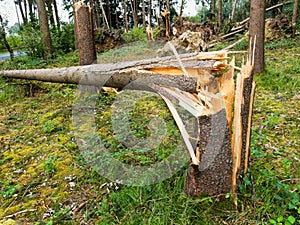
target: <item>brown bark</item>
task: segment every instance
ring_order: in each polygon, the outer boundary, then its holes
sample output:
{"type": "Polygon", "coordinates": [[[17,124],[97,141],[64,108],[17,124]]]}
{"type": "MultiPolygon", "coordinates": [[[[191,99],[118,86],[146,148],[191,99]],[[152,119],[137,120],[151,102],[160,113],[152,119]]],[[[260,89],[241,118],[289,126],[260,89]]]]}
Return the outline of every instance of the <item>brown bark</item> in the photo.
{"type": "Polygon", "coordinates": [[[76,21],[76,33],[78,46],[80,61],[80,65],[88,65],[94,63],[96,60],[96,51],[94,42],[93,31],[91,16],[91,11],[89,7],[85,5],[80,2],[74,4],[75,11],[76,17],[75,15],[76,21]]]}
{"type": "Polygon", "coordinates": [[[134,26],[137,27],[138,25],[138,21],[137,8],[137,4],[136,0],[130,0],[130,4],[133,18],[134,26]]]}
{"type": "Polygon", "coordinates": [[[145,4],[145,0],[142,0],[142,19],[143,27],[146,28],[146,17],[145,19],[146,15],[145,4]]]}
{"type": "Polygon", "coordinates": [[[122,1],[123,13],[123,20],[125,28],[126,34],[128,31],[128,23],[127,8],[126,1],[124,0],[122,1]]]}
{"type": "Polygon", "coordinates": [[[216,15],[216,0],[212,0],[211,5],[211,12],[213,19],[212,17],[213,22],[216,15]]]}
{"type": "Polygon", "coordinates": [[[150,24],[148,24],[150,28],[152,25],[152,0],[149,0],[148,13],[148,23],[150,24]]]}
{"type": "Polygon", "coordinates": [[[182,15],[185,3],[185,0],[181,0],[180,9],[179,17],[182,17],[182,15]]]}
{"type": "Polygon", "coordinates": [[[208,194],[212,196],[219,195],[224,197],[226,193],[230,192],[231,186],[232,161],[231,148],[230,133],[227,122],[225,109],[224,109],[214,114],[205,116],[198,117],[200,130],[198,146],[200,150],[200,168],[196,167],[190,166],[186,177],[184,189],[188,195],[199,196],[203,194],[208,194]]]}
{"type": "Polygon", "coordinates": [[[47,13],[46,14],[45,1],[43,0],[36,0],[38,10],[39,22],[40,25],[41,35],[43,46],[43,57],[44,59],[48,59],[48,57],[52,57],[53,52],[52,41],[51,39],[49,27],[47,13]]]}
{"type": "Polygon", "coordinates": [[[251,0],[250,13],[249,39],[249,52],[248,57],[250,61],[251,64],[254,65],[254,73],[259,73],[263,71],[264,69],[264,48],[265,26],[265,9],[266,5],[265,0],[251,0]]]}
{"type": "Polygon", "coordinates": [[[223,14],[222,16],[223,12],[222,0],[219,0],[218,11],[218,25],[221,26],[222,24],[223,18],[223,14]]]}
{"type": "Polygon", "coordinates": [[[233,21],[234,19],[235,12],[236,8],[237,0],[234,0],[232,8],[232,11],[230,20],[233,21]]]}
{"type": "Polygon", "coordinates": [[[46,1],[48,15],[49,19],[51,25],[55,28],[55,23],[53,11],[52,6],[53,0],[46,0],[45,3],[46,1]]]}
{"type": "Polygon", "coordinates": [[[54,8],[55,16],[57,29],[60,30],[60,21],[58,11],[57,4],[56,0],[53,0],[53,4],[54,8]]]}
{"type": "Polygon", "coordinates": [[[292,33],[291,37],[294,38],[295,36],[297,26],[296,21],[297,23],[298,8],[299,2],[300,1],[296,0],[294,2],[293,14],[292,19],[292,33]]]}
{"type": "Polygon", "coordinates": [[[6,38],[6,33],[4,24],[3,19],[0,13],[0,24],[1,28],[0,26],[1,31],[0,32],[0,36],[1,36],[5,46],[7,50],[10,54],[10,59],[12,60],[14,59],[14,55],[13,50],[9,44],[6,38]]]}
{"type": "Polygon", "coordinates": [[[198,76],[202,77],[205,71],[225,68],[225,64],[221,63],[223,65],[221,68],[218,60],[198,59],[200,57],[196,54],[192,53],[190,54],[180,55],[183,65],[190,74],[190,77],[185,76],[179,63],[175,61],[175,57],[168,57],[156,58],[138,61],[126,62],[122,62],[114,64],[97,64],[85,66],[49,69],[27,70],[22,70],[2,71],[1,75],[8,77],[26,79],[37,80],[49,82],[66,83],[77,84],[81,82],[88,84],[100,85],[107,77],[111,76],[106,85],[111,87],[122,88],[138,78],[148,79],[160,76],[160,81],[163,78],[167,78],[167,82],[175,81],[179,89],[193,93],[197,91],[198,85],[198,76]]]}
{"type": "Polygon", "coordinates": [[[18,0],[18,2],[17,0],[20,11],[22,19],[24,24],[27,24],[28,20],[27,21],[27,17],[24,11],[22,4],[22,0],[18,0]]]}

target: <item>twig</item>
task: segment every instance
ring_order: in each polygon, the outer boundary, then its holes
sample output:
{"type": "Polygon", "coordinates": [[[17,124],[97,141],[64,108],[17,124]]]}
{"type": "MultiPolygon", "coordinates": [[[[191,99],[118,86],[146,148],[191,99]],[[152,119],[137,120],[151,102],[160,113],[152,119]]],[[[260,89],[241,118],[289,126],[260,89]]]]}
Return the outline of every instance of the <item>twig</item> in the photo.
{"type": "Polygon", "coordinates": [[[73,214],[74,212],[74,216],[75,215],[86,205],[88,201],[86,201],[82,203],[74,210],[73,214]]]}
{"type": "Polygon", "coordinates": [[[27,210],[23,210],[10,215],[5,216],[0,218],[0,220],[11,218],[12,218],[20,214],[28,212],[33,212],[37,210],[35,209],[25,209],[27,210]]]}

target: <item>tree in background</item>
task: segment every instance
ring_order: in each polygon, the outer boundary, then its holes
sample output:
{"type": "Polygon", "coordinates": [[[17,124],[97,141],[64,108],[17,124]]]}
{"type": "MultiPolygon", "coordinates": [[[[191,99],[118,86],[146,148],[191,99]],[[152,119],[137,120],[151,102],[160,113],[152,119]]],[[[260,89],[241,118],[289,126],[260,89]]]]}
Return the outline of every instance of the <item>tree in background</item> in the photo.
{"type": "Polygon", "coordinates": [[[10,59],[13,60],[14,56],[13,50],[9,44],[6,38],[6,33],[5,29],[6,25],[5,23],[6,23],[3,19],[0,13],[0,38],[3,42],[6,48],[10,54],[10,59]]]}
{"type": "Polygon", "coordinates": [[[49,55],[51,58],[53,54],[53,50],[52,41],[51,39],[49,27],[47,14],[45,6],[45,1],[43,0],[36,0],[38,11],[39,23],[40,25],[41,35],[43,46],[43,57],[44,59],[48,59],[49,55]]]}
{"type": "Polygon", "coordinates": [[[250,61],[254,66],[254,73],[258,73],[263,72],[264,68],[264,49],[265,27],[265,15],[266,1],[264,0],[251,0],[250,13],[249,39],[249,52],[248,57],[250,61]]]}
{"type": "Polygon", "coordinates": [[[293,16],[292,17],[292,33],[291,37],[294,38],[295,36],[297,26],[296,22],[297,24],[297,18],[298,10],[299,2],[298,0],[294,0],[293,16]]]}

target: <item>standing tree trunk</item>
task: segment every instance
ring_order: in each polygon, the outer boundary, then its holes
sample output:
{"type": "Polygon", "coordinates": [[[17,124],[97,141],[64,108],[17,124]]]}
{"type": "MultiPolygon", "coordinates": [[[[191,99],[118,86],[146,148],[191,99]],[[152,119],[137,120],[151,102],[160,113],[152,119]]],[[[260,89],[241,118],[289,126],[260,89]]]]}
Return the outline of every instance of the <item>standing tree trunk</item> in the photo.
{"type": "Polygon", "coordinates": [[[36,0],[38,11],[39,23],[40,25],[41,35],[43,46],[43,57],[44,59],[48,59],[49,55],[51,58],[53,53],[52,41],[51,39],[49,27],[47,15],[45,5],[45,1],[43,0],[36,0]]]}
{"type": "Polygon", "coordinates": [[[142,0],[142,19],[143,27],[146,28],[146,17],[145,19],[146,15],[145,4],[145,0],[142,0]]]}
{"type": "Polygon", "coordinates": [[[211,9],[212,19],[214,22],[216,15],[216,0],[212,0],[211,5],[211,9]]]}
{"type": "Polygon", "coordinates": [[[265,27],[265,10],[266,4],[265,0],[251,0],[250,11],[250,16],[249,37],[249,50],[248,57],[252,65],[254,65],[254,73],[258,73],[263,72],[264,68],[264,49],[265,27]]]}
{"type": "Polygon", "coordinates": [[[237,0],[234,0],[232,8],[232,12],[230,20],[233,21],[234,19],[235,9],[236,11],[237,0]]]}
{"type": "Polygon", "coordinates": [[[185,0],[181,0],[180,10],[179,17],[182,17],[182,15],[185,3],[185,0]]]}
{"type": "Polygon", "coordinates": [[[149,0],[148,9],[148,21],[150,28],[152,25],[152,0],[149,0]]]}
{"type": "Polygon", "coordinates": [[[54,8],[55,16],[56,21],[57,29],[60,30],[60,21],[58,13],[57,3],[56,0],[53,0],[53,4],[54,8]]]}
{"type": "Polygon", "coordinates": [[[17,3],[19,7],[22,19],[24,24],[27,24],[28,21],[27,20],[26,13],[25,15],[24,10],[22,5],[22,1],[20,0],[18,0],[17,3]]]}
{"type": "Polygon", "coordinates": [[[55,23],[53,11],[52,6],[52,0],[46,0],[45,3],[46,1],[48,15],[51,26],[55,29],[55,23]]]}
{"type": "Polygon", "coordinates": [[[24,10],[25,17],[27,22],[28,21],[28,17],[27,14],[28,16],[27,11],[27,4],[26,0],[23,0],[24,10]]]}
{"type": "Polygon", "coordinates": [[[126,0],[124,0],[122,1],[123,13],[123,21],[125,29],[126,34],[128,31],[128,22],[127,9],[126,0]]]}
{"type": "Polygon", "coordinates": [[[110,27],[107,19],[106,14],[104,9],[102,0],[100,0],[100,6],[102,11],[102,15],[106,24],[108,29],[110,29],[110,27]]]}
{"type": "Polygon", "coordinates": [[[0,36],[3,41],[4,44],[6,48],[10,54],[10,58],[13,62],[14,56],[13,49],[11,47],[8,42],[6,38],[6,34],[4,22],[2,17],[0,14],[0,25],[1,27],[0,30],[1,28],[0,32],[0,36]]]}
{"type": "Polygon", "coordinates": [[[75,13],[75,17],[76,21],[75,20],[76,32],[77,39],[80,61],[80,65],[88,65],[94,63],[96,60],[96,51],[94,41],[92,25],[91,12],[90,8],[81,2],[78,2],[74,4],[75,13]]]}
{"type": "Polygon", "coordinates": [[[294,38],[295,36],[297,26],[296,22],[297,24],[297,20],[298,8],[299,2],[300,1],[296,0],[294,2],[293,14],[292,21],[292,33],[291,37],[294,38]]]}
{"type": "Polygon", "coordinates": [[[223,12],[222,0],[219,0],[218,11],[218,25],[221,26],[222,24],[223,14],[222,16],[223,12]]]}
{"type": "Polygon", "coordinates": [[[134,26],[136,27],[138,26],[138,22],[137,7],[136,0],[130,0],[131,9],[133,17],[134,26]]]}
{"type": "Polygon", "coordinates": [[[28,0],[29,15],[29,16],[30,21],[33,21],[35,17],[34,15],[33,0],[28,0]]]}

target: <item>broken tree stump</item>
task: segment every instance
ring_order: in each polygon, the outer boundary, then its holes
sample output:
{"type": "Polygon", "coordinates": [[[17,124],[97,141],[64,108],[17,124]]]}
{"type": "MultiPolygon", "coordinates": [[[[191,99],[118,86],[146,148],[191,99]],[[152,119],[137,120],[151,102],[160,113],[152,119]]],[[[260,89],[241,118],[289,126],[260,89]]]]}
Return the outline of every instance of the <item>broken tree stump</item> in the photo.
{"type": "Polygon", "coordinates": [[[50,69],[1,71],[0,75],[7,77],[36,80],[51,82],[79,84],[97,86],[105,86],[119,88],[126,88],[151,91],[160,94],[165,101],[178,127],[191,159],[190,166],[185,181],[184,191],[189,195],[198,196],[205,193],[214,196],[224,196],[231,191],[235,195],[240,174],[247,170],[250,143],[252,106],[254,97],[253,68],[249,63],[242,67],[241,72],[234,81],[234,60],[228,66],[227,61],[228,57],[226,51],[217,51],[219,52],[193,53],[128,62],[123,62],[115,64],[97,64],[86,66],[50,69]],[[194,137],[190,136],[174,104],[179,105],[195,117],[197,126],[193,128],[198,134],[194,137]]]}

